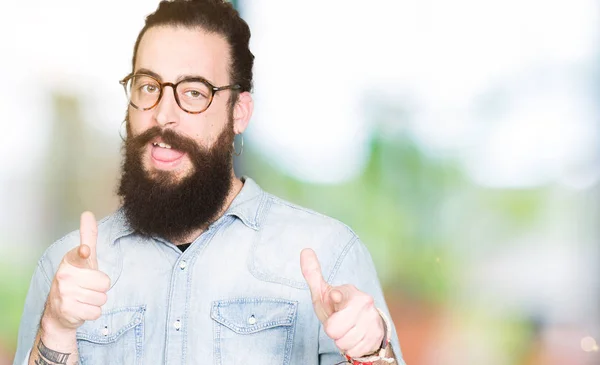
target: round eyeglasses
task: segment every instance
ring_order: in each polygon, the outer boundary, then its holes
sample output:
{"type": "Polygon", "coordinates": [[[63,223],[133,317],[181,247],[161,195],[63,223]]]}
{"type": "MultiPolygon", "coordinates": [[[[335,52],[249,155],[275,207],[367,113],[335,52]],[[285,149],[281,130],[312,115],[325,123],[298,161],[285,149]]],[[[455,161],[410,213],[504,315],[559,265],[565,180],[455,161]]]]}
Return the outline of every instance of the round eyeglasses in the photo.
{"type": "Polygon", "coordinates": [[[174,84],[169,82],[162,83],[153,76],[144,74],[130,74],[119,82],[124,88],[130,105],[135,108],[143,111],[152,109],[159,103],[163,95],[166,86],[171,86],[176,101],[179,107],[186,112],[192,114],[198,114],[203,112],[208,109],[212,102],[215,93],[222,90],[238,90],[242,88],[238,84],[216,87],[204,78],[198,77],[184,79],[174,84]]]}

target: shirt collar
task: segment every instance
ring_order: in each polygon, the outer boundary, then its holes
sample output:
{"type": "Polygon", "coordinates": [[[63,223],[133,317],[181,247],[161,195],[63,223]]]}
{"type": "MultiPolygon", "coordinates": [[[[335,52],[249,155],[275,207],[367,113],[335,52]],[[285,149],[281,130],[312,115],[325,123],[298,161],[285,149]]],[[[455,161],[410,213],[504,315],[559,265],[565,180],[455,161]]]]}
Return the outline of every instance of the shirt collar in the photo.
{"type": "MultiPolygon", "coordinates": [[[[241,179],[244,184],[238,195],[234,199],[223,216],[234,216],[241,220],[246,226],[254,230],[259,230],[261,222],[262,214],[264,210],[266,201],[266,194],[254,180],[244,175],[241,179]]],[[[113,216],[113,222],[110,234],[110,242],[115,243],[117,239],[127,236],[135,231],[130,226],[125,214],[124,210],[122,207],[117,210],[113,216]]]]}
{"type": "Polygon", "coordinates": [[[121,207],[114,213],[109,238],[111,243],[115,243],[118,239],[128,235],[134,232],[134,231],[130,226],[125,214],[123,207],[121,207]]]}
{"type": "Polygon", "coordinates": [[[266,194],[254,180],[244,175],[241,179],[244,184],[237,196],[235,197],[230,206],[224,215],[226,216],[230,215],[238,218],[247,226],[257,231],[260,227],[262,215],[265,207],[266,198],[266,194]]]}

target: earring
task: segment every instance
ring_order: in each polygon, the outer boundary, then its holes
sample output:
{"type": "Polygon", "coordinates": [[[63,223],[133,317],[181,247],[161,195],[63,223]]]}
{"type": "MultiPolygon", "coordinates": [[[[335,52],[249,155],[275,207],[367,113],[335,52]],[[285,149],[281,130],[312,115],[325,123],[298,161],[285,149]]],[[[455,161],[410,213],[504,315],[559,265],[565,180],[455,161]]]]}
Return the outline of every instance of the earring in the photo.
{"type": "Polygon", "coordinates": [[[241,156],[243,152],[244,146],[244,138],[242,133],[238,134],[241,136],[241,147],[239,153],[236,148],[235,137],[234,140],[233,144],[234,154],[236,156],[241,156]]]}
{"type": "Polygon", "coordinates": [[[123,137],[123,126],[126,122],[126,120],[125,120],[121,123],[119,131],[119,135],[123,142],[127,141],[126,140],[127,133],[125,129],[125,137],[123,137]]]}

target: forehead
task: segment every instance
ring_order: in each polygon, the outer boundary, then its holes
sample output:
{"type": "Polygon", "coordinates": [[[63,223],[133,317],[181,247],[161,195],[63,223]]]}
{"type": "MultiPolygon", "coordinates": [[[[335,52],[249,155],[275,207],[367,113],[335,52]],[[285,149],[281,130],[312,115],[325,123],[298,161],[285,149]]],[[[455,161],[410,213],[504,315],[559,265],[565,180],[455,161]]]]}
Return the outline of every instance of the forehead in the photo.
{"type": "Polygon", "coordinates": [[[224,84],[228,82],[229,49],[228,44],[224,37],[217,34],[207,32],[199,28],[190,28],[167,26],[150,28],[144,35],[139,45],[134,72],[142,68],[150,70],[160,75],[163,81],[173,82],[183,75],[194,75],[201,76],[219,85],[224,84]]]}

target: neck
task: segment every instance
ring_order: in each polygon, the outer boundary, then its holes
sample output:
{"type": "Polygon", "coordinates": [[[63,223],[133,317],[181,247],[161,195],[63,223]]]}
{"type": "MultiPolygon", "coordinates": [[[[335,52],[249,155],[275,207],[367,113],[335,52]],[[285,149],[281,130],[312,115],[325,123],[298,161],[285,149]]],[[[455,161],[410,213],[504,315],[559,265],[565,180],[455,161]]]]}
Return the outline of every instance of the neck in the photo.
{"type": "MultiPolygon", "coordinates": [[[[243,187],[243,183],[240,179],[236,177],[232,170],[232,184],[230,188],[229,192],[221,209],[217,215],[215,221],[221,217],[227,210],[235,198],[239,193],[243,187]]],[[[172,242],[176,245],[180,245],[192,242],[200,236],[212,222],[211,222],[206,225],[195,230],[183,239],[172,242]]]]}

